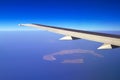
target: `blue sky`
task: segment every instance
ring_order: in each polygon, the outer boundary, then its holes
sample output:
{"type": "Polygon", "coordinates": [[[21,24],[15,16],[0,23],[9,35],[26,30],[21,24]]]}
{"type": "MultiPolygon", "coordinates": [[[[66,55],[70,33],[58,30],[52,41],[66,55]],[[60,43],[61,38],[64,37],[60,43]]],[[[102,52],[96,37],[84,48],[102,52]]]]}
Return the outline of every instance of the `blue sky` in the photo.
{"type": "Polygon", "coordinates": [[[0,3],[0,28],[1,30],[14,29],[31,29],[29,28],[23,28],[25,27],[20,28],[17,24],[24,23],[38,23],[42,24],[58,26],[63,27],[67,27],[80,29],[91,30],[120,30],[120,1],[118,0],[1,0],[0,3]]]}

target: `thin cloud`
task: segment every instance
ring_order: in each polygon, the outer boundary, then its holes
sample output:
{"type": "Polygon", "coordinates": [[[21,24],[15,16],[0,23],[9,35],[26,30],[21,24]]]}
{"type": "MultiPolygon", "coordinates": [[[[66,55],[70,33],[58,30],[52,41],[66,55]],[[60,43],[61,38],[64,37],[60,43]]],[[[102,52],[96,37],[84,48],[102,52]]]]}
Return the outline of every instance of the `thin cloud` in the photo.
{"type": "MultiPolygon", "coordinates": [[[[61,56],[65,55],[78,54],[90,54],[97,57],[105,57],[101,54],[99,54],[94,51],[90,50],[76,49],[72,49],[70,50],[64,50],[57,52],[53,53],[43,56],[43,59],[49,61],[53,61],[57,60],[55,56],[61,56]]],[[[62,63],[83,63],[84,61],[84,59],[71,59],[73,60],[70,59],[66,59],[61,62],[62,63]]]]}
{"type": "Polygon", "coordinates": [[[84,63],[84,59],[67,59],[61,62],[62,63],[84,63]]]}
{"type": "Polygon", "coordinates": [[[49,54],[53,56],[57,55],[61,55],[74,54],[78,53],[81,54],[91,54],[98,57],[103,57],[103,55],[99,54],[94,51],[90,50],[77,49],[73,49],[69,50],[63,50],[55,53],[49,54]]]}
{"type": "Polygon", "coordinates": [[[56,58],[54,56],[50,55],[47,55],[43,56],[44,61],[45,60],[52,61],[56,60],[56,58]]]}

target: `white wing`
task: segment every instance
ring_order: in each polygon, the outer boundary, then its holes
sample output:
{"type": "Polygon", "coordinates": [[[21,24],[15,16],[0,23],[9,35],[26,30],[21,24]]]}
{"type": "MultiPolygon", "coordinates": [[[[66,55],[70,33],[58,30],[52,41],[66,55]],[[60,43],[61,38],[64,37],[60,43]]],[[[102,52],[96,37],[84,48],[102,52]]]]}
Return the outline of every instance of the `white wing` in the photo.
{"type": "Polygon", "coordinates": [[[103,43],[104,44],[97,49],[110,49],[118,47],[120,47],[120,35],[115,35],[111,34],[101,33],[93,32],[80,30],[70,29],[57,27],[44,25],[38,24],[20,24],[20,26],[29,26],[45,30],[56,33],[61,34],[66,36],[60,39],[61,40],[69,40],[82,39],[80,38],[84,39],[94,41],[103,43]]]}

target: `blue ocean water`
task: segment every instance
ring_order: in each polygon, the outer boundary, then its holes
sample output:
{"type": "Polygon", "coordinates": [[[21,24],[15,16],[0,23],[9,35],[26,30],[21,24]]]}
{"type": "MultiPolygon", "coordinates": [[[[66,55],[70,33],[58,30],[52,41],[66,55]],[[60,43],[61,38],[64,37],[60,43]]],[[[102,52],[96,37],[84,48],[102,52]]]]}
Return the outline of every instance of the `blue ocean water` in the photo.
{"type": "MultiPolygon", "coordinates": [[[[120,63],[120,48],[115,49],[111,50],[97,50],[97,46],[98,47],[102,44],[100,43],[84,40],[66,41],[59,41],[58,39],[62,37],[62,35],[60,35],[48,32],[40,31],[1,31],[0,34],[0,80],[119,80],[120,78],[120,63]],[[97,53],[104,55],[104,57],[102,58],[97,57],[89,55],[84,54],[80,56],[84,56],[85,62],[81,64],[66,64],[68,63],[63,64],[58,61],[47,61],[43,59],[43,56],[49,54],[57,52],[63,50],[69,50],[72,49],[78,49],[91,50],[96,52],[97,53]]],[[[118,34],[120,32],[107,32],[110,33],[118,34]]],[[[62,57],[63,56],[58,57],[61,59],[62,57]]]]}

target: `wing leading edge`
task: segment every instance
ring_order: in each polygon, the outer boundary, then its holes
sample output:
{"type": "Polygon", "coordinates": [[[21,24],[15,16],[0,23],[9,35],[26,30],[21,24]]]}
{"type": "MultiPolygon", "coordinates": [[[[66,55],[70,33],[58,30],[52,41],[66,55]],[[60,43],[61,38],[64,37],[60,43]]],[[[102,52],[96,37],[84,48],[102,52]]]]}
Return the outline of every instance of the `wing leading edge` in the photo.
{"type": "Polygon", "coordinates": [[[20,26],[28,26],[36,28],[45,30],[56,33],[61,34],[66,36],[60,39],[61,40],[70,40],[83,39],[99,42],[104,44],[97,49],[111,49],[115,48],[120,47],[120,35],[116,35],[103,33],[93,32],[80,30],[70,29],[57,27],[44,25],[38,24],[20,24],[20,26]]]}

